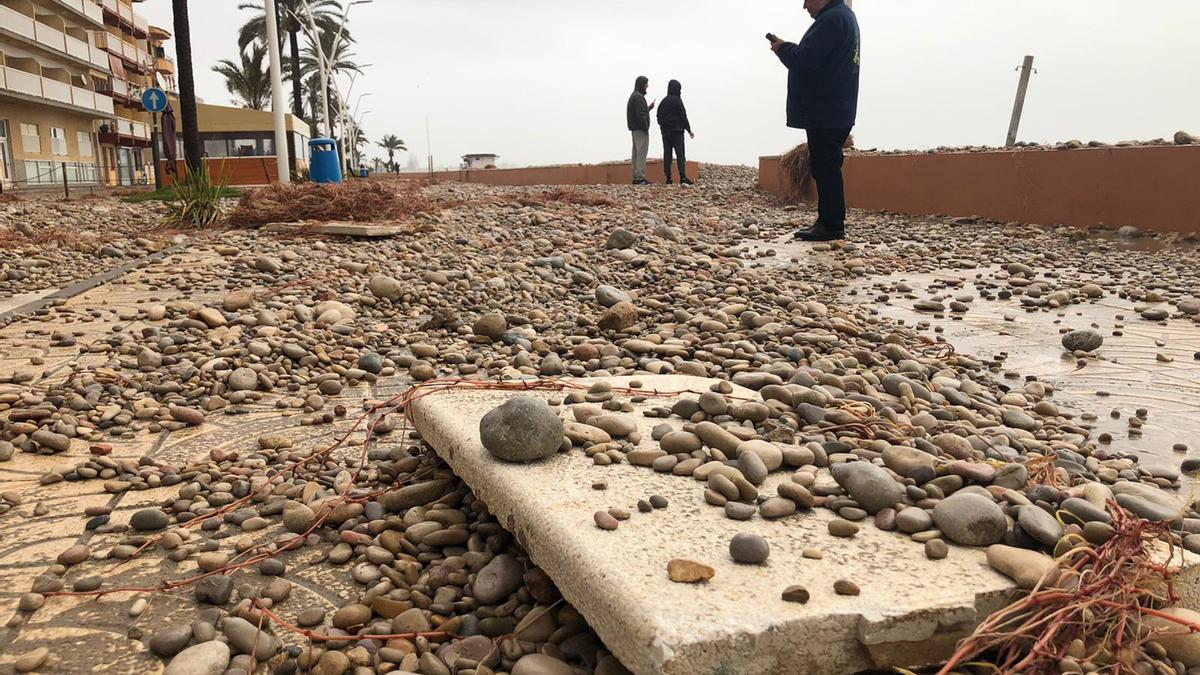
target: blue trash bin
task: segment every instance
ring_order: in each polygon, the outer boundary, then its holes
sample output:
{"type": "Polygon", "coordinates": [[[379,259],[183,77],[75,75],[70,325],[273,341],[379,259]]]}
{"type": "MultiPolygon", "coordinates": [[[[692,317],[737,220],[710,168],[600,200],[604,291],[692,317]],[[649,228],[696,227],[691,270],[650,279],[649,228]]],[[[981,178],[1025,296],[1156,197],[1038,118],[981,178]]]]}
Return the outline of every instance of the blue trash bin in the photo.
{"type": "Polygon", "coordinates": [[[309,141],[310,153],[310,177],[313,182],[320,183],[342,183],[342,174],[337,143],[331,138],[314,138],[309,141]]]}
{"type": "Polygon", "coordinates": [[[369,177],[370,170],[367,168],[361,168],[359,171],[359,177],[364,179],[369,177]]]}

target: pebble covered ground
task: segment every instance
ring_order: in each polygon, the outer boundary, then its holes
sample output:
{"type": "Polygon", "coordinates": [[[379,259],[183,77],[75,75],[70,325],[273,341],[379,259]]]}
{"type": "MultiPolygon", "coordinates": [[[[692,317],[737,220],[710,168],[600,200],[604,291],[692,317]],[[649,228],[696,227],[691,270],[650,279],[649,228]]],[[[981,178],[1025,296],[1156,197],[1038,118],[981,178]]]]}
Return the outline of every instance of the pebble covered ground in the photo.
{"type": "MultiPolygon", "coordinates": [[[[685,420],[684,428],[631,439],[623,393],[601,387],[563,397],[560,407],[502,408],[482,430],[485,444],[507,462],[578,448],[597,465],[624,462],[698,481],[697,496],[732,518],[802,518],[813,507],[836,511],[830,533],[853,538],[866,526],[903,534],[936,560],[956,545],[988,546],[992,567],[1028,588],[1053,566],[1049,554],[1068,538],[1100,546],[1113,536],[1109,500],[1142,518],[1174,524],[1184,548],[1200,552],[1200,525],[1178,465],[1150,464],[1095,431],[1096,412],[1060,409],[1052,383],[1006,371],[1003,355],[967,353],[939,340],[939,328],[984,301],[1006,303],[1010,312],[1068,315],[1072,308],[1116,297],[1133,305],[1116,326],[1061,324],[1063,351],[1081,364],[1105,360],[1104,340],[1130,327],[1200,322],[1200,249],[1181,238],[1126,230],[1103,237],[1064,228],[854,212],[848,242],[812,246],[790,260],[780,255],[793,229],[812,219],[811,209],[782,206],[753,188],[753,169],[706,165],[696,187],[538,189],[438,183],[423,190],[440,208],[414,217],[410,234],[374,241],[234,229],[189,235],[154,231],[146,211],[113,200],[0,202],[2,292],[13,295],[71,283],[148,252],[177,247],[138,272],[139,293],[130,304],[55,302],[30,314],[8,316],[3,336],[12,343],[0,375],[0,465],[25,472],[0,494],[0,522],[47,515],[39,496],[69,484],[85,484],[114,497],[142,492],[162,496],[120,518],[104,503],[84,507],[86,541],[63,548],[18,597],[7,640],[69,593],[113,592],[128,586],[117,565],[128,560],[156,560],[157,577],[138,581],[189,598],[191,613],[164,623],[134,625],[155,593],[120,592],[131,639],[167,663],[168,674],[244,673],[261,664],[274,673],[398,672],[530,675],[625,672],[575,610],[475,496],[405,426],[402,412],[367,393],[387,382],[680,373],[726,380],[757,392],[759,401],[732,399],[727,383],[653,412],[685,420]],[[269,414],[277,430],[186,456],[131,456],[121,451],[155,435],[190,434],[235,415],[269,414]],[[354,583],[334,611],[288,604],[300,562],[354,583]],[[903,276],[972,269],[975,278],[913,288],[903,276]],[[881,309],[903,298],[927,319],[904,323],[881,309]],[[52,244],[39,234],[63,225],[88,236],[52,244]],[[790,473],[776,495],[758,492],[768,473],[790,473]]],[[[16,670],[51,669],[75,657],[43,645],[14,653],[16,670]]],[[[731,540],[726,555],[750,565],[767,560],[771,543],[752,535],[731,540]]],[[[719,583],[699,561],[677,560],[663,572],[682,583],[719,583]]],[[[1196,645],[1181,639],[1159,656],[1175,672],[1195,672],[1196,645]]],[[[599,512],[588,526],[614,530],[641,504],[599,512]]],[[[1183,474],[1200,467],[1185,444],[1167,443],[1157,455],[1182,459],[1183,474]]],[[[1080,669],[1103,667],[1112,654],[1090,650],[1080,669]]],[[[807,602],[808,588],[779,588],[788,601],[807,602]]],[[[855,579],[842,579],[837,594],[858,595],[855,579]]],[[[1147,414],[1130,411],[1130,432],[1136,434],[1147,414]]],[[[670,506],[647,494],[646,510],[670,506]]]]}

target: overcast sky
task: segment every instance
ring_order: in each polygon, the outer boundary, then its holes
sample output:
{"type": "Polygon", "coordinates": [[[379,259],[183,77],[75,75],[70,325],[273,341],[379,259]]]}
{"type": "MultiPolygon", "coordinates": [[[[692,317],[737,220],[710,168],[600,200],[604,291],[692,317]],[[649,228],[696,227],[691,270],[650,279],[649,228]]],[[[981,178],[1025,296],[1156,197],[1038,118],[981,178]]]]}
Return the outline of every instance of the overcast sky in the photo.
{"type": "MultiPolygon", "coordinates": [[[[373,4],[353,7],[350,18],[359,63],[370,64],[354,93],[366,92],[364,130],[373,142],[386,132],[401,136],[424,163],[428,117],[436,165],[454,164],[464,152],[500,153],[502,164],[522,165],[606,161],[629,156],[623,108],[636,75],[651,77],[651,98],[664,96],[668,79],[679,79],[696,138],[687,145],[690,159],[754,165],[760,155],[782,153],[803,139],[803,133],[785,128],[786,73],[762,37],[768,31],[796,41],[811,22],[799,0],[374,0],[373,4]]],[[[856,0],[862,32],[863,65],[858,125],[854,132],[859,148],[924,148],[955,144],[1003,144],[1023,55],[1037,57],[1019,138],[1030,141],[1151,139],[1186,129],[1200,134],[1200,32],[1200,1],[1162,0],[1139,4],[1127,0],[856,0]]],[[[198,94],[208,102],[229,104],[230,98],[211,66],[220,58],[236,58],[236,29],[250,13],[237,11],[238,0],[191,0],[191,22],[198,94]]],[[[138,9],[153,23],[171,27],[170,0],[146,0],[138,9]]],[[[651,155],[662,155],[658,134],[652,134],[651,155]]]]}

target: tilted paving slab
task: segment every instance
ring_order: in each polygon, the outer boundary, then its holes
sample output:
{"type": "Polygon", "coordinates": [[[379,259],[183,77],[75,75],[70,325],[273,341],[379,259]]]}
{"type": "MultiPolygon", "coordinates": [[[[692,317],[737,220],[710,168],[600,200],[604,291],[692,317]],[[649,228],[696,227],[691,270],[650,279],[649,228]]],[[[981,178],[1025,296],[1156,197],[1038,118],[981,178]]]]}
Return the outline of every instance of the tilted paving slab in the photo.
{"type": "MultiPolygon", "coordinates": [[[[484,414],[518,392],[506,391],[452,390],[421,397],[410,406],[414,421],[422,435],[485,502],[627,667],[637,673],[777,673],[826,675],[894,665],[913,666],[944,660],[979,621],[1014,598],[1013,584],[987,566],[984,550],[952,546],[947,560],[928,560],[922,546],[904,535],[880,531],[867,520],[856,537],[842,540],[828,535],[827,524],[835,515],[823,508],[777,520],[734,521],[704,502],[702,482],[625,464],[598,467],[578,449],[524,466],[497,461],[482,447],[477,426],[484,414]],[[728,554],[728,541],[740,531],[763,535],[772,549],[765,566],[736,565],[728,554]],[[666,574],[667,561],[683,557],[715,567],[715,578],[700,585],[673,583],[666,574]],[[635,513],[615,531],[602,531],[592,523],[595,510],[626,507],[635,513]],[[808,604],[783,602],[780,592],[794,584],[802,584],[812,593],[808,604]],[[668,508],[639,514],[635,502],[656,493],[670,499],[668,508]],[[837,596],[832,587],[838,579],[849,579],[862,589],[858,597],[837,596]],[[810,546],[824,550],[823,560],[804,559],[801,552],[810,546]],[[607,490],[592,489],[596,479],[607,479],[607,490]]],[[[615,387],[639,379],[647,390],[704,392],[714,381],[685,375],[610,378],[615,387]]],[[[672,403],[675,397],[634,404],[643,447],[657,447],[650,429],[666,420],[642,416],[640,410],[672,403]]],[[[769,495],[790,474],[779,470],[759,491],[769,495]]],[[[1186,596],[1196,598],[1194,574],[1180,585],[1186,596]]],[[[758,399],[757,393],[736,387],[734,395],[758,399]]],[[[537,397],[562,396],[548,392],[526,392],[537,397]]],[[[676,417],[669,422],[678,429],[684,422],[676,417]]]]}

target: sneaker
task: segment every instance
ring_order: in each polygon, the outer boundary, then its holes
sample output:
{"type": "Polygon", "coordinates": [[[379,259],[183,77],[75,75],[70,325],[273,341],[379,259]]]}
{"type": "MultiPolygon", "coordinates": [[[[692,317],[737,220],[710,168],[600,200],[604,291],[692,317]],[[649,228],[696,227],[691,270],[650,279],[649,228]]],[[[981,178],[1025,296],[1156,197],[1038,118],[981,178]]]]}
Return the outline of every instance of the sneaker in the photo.
{"type": "Polygon", "coordinates": [[[673,183],[673,181],[671,177],[667,177],[665,183],[668,185],[672,185],[673,183]]]}
{"type": "Polygon", "coordinates": [[[633,181],[633,185],[645,185],[649,183],[650,182],[645,179],[638,179],[640,180],[635,180],[633,181]]]}
{"type": "Polygon", "coordinates": [[[796,238],[804,241],[817,242],[840,240],[845,238],[845,234],[844,227],[837,228],[821,225],[808,230],[801,230],[796,233],[796,238]]]}
{"type": "Polygon", "coordinates": [[[693,181],[687,178],[683,178],[679,181],[681,185],[693,185],[693,181]]]}

